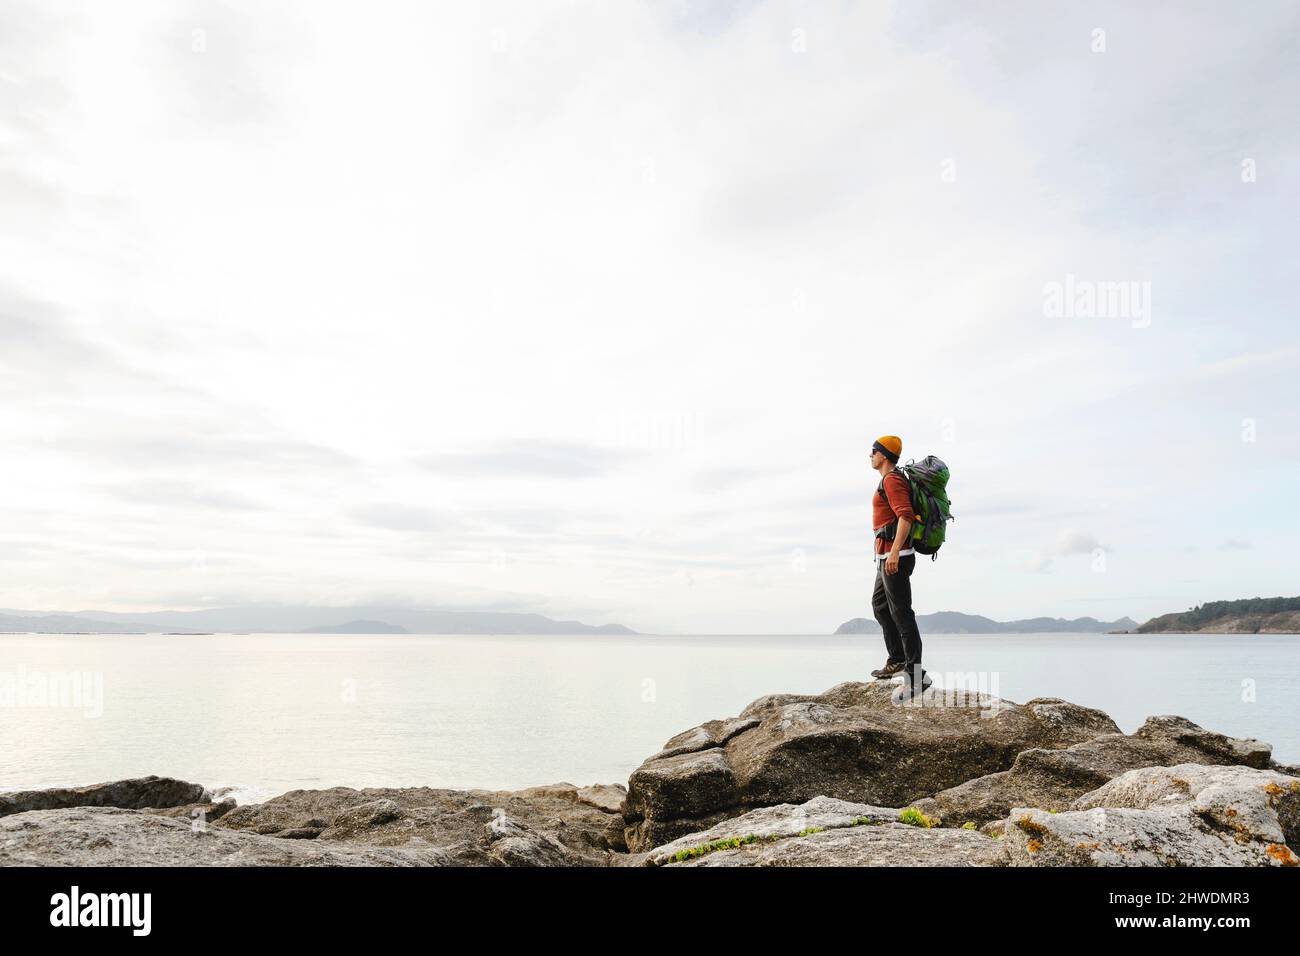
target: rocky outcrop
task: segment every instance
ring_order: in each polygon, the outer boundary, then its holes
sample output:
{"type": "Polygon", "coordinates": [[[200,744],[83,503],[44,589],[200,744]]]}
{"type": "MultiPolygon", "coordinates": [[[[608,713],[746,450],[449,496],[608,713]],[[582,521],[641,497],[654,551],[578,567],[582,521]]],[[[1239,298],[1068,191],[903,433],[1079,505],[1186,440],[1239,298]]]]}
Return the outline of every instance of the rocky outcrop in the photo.
{"type": "Polygon", "coordinates": [[[1300,866],[1300,780],[1272,771],[1239,766],[1184,764],[1171,767],[1148,767],[1129,771],[1074,801],[1065,813],[1018,806],[991,832],[962,828],[932,828],[904,823],[916,813],[820,797],[800,805],[786,804],[755,810],[626,859],[626,865],[653,866],[1255,866],[1300,866]]]}
{"type": "MultiPolygon", "coordinates": [[[[42,797],[39,790],[22,796],[32,808],[15,811],[0,821],[0,864],[159,865],[346,865],[603,866],[624,849],[622,816],[617,812],[626,792],[619,784],[580,787],[564,783],[514,792],[437,790],[428,788],[295,790],[260,804],[237,807],[229,799],[213,803],[186,803],[163,809],[35,808],[67,799],[62,791],[42,797]]],[[[75,790],[126,800],[141,793],[137,780],[75,790]]],[[[175,789],[173,799],[192,799],[195,791],[175,789]]],[[[162,800],[157,790],[150,799],[162,800]]]]}
{"type": "Polygon", "coordinates": [[[1005,854],[997,840],[973,831],[932,829],[902,823],[902,811],[819,796],[803,804],[784,804],[755,810],[645,852],[629,856],[625,865],[656,866],[888,866],[892,865],[1005,866],[1005,854]]]}
{"type": "Polygon", "coordinates": [[[917,808],[956,827],[971,821],[981,826],[1005,818],[1013,807],[1031,807],[1049,810],[1065,809],[1073,799],[1097,788],[1126,771],[1146,767],[1190,763],[1212,765],[1241,765],[1261,769],[1270,766],[1271,745],[1256,740],[1233,738],[1204,729],[1180,716],[1151,717],[1133,735],[1104,734],[1062,749],[1033,748],[1020,753],[1008,770],[976,778],[917,802],[917,808]]]}
{"type": "Polygon", "coordinates": [[[1300,780],[1275,772],[1244,767],[1186,765],[1133,769],[1074,801],[1069,812],[1053,813],[1034,808],[1013,808],[1006,823],[1004,843],[1012,866],[1300,866],[1295,848],[1300,846],[1300,780]]]}
{"type": "Polygon", "coordinates": [[[709,722],[674,737],[632,774],[623,813],[627,821],[626,842],[631,851],[644,851],[753,809],[785,803],[802,803],[821,795],[873,805],[900,807],[978,776],[1008,769],[1018,754],[1028,749],[1065,747],[1104,734],[1119,734],[1119,729],[1105,713],[1052,698],[1035,699],[1021,705],[985,695],[946,696],[936,687],[917,700],[900,706],[891,701],[892,683],[843,683],[820,695],[773,695],[754,701],[736,718],[709,722]]]}
{"type": "Polygon", "coordinates": [[[1135,734],[1123,735],[1106,714],[1050,697],[1021,704],[981,695],[945,695],[937,688],[906,705],[892,702],[893,683],[843,683],[821,695],[773,695],[757,699],[735,717],[707,722],[675,736],[633,773],[629,786],[560,783],[514,791],[395,788],[297,790],[242,808],[196,784],[160,777],[0,795],[0,864],[47,865],[719,866],[1296,865],[1300,862],[1300,768],[1274,762],[1268,743],[1216,734],[1180,717],[1151,717],[1135,734]]]}
{"type": "Polygon", "coordinates": [[[853,803],[820,795],[803,804],[782,804],[752,811],[729,819],[706,830],[690,834],[646,852],[630,855],[625,865],[658,866],[672,864],[675,857],[702,846],[722,841],[748,837],[767,840],[795,837],[811,829],[834,829],[856,825],[893,823],[899,820],[901,810],[853,803]]]}
{"type": "Polygon", "coordinates": [[[927,829],[896,823],[875,826],[867,825],[831,829],[797,838],[745,844],[735,849],[727,849],[672,865],[695,867],[748,866],[869,866],[880,867],[903,866],[1006,866],[1006,855],[998,840],[978,832],[959,829],[927,829]]]}
{"type": "Polygon", "coordinates": [[[69,809],[28,811],[0,819],[0,865],[51,866],[440,866],[456,862],[448,853],[433,847],[396,848],[328,842],[288,840],[214,827],[198,827],[180,819],[122,809],[99,807],[78,807],[69,809]]]}
{"type": "Polygon", "coordinates": [[[382,846],[437,846],[461,865],[607,865],[612,854],[625,851],[622,817],[616,812],[625,791],[619,786],[578,787],[565,783],[519,791],[451,790],[424,788],[295,790],[260,804],[234,808],[216,821],[216,827],[290,839],[382,846]]]}
{"type": "Polygon", "coordinates": [[[76,807],[111,807],[125,809],[169,808],[206,803],[208,794],[201,785],[170,778],[151,776],[129,779],[80,787],[56,788],[0,794],[0,817],[35,810],[62,809],[76,807]]]}

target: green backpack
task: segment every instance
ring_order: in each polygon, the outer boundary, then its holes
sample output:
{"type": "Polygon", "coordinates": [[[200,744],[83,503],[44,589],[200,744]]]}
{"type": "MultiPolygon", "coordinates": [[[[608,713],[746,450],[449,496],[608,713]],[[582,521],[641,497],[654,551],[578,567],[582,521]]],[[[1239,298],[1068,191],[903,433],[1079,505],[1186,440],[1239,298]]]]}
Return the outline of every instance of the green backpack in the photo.
{"type": "MultiPolygon", "coordinates": [[[[947,522],[955,519],[951,513],[946,488],[950,475],[949,467],[937,457],[930,455],[918,462],[911,461],[894,469],[907,480],[916,519],[911,532],[911,545],[917,553],[929,555],[934,561],[945,539],[947,522]]],[[[896,525],[896,520],[881,531],[887,540],[892,540],[896,525]]],[[[886,500],[882,480],[877,490],[881,497],[886,500]]]]}

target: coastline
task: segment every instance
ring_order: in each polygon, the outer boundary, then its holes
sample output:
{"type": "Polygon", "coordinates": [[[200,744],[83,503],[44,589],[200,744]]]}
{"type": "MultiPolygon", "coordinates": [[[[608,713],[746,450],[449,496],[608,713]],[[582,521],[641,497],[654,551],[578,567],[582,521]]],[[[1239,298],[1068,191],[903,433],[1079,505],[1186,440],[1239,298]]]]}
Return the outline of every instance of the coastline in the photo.
{"type": "Polygon", "coordinates": [[[80,788],[0,793],[0,864],[161,865],[745,866],[756,865],[1132,866],[1300,866],[1300,767],[1277,764],[1266,742],[1225,736],[1176,716],[1152,716],[1132,734],[1123,734],[1106,713],[1056,698],[1035,698],[1021,704],[984,694],[934,691],[904,704],[892,699],[896,682],[845,682],[817,695],[771,694],[753,701],[736,716],[707,721],[672,737],[622,784],[548,784],[511,791],[441,789],[432,787],[294,790],[242,806],[226,792],[171,778],[147,777],[80,788]],[[1091,811],[1108,807],[1125,810],[1119,830],[1091,811]],[[1214,792],[1209,812],[1198,795],[1214,792]]]}

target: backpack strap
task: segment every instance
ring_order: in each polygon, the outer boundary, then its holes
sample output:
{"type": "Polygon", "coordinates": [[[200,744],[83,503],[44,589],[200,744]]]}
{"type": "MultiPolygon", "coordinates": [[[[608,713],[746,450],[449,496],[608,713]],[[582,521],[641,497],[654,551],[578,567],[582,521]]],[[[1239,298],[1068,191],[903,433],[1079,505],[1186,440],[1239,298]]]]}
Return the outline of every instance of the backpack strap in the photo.
{"type": "MultiPolygon", "coordinates": [[[[888,502],[888,498],[884,489],[884,481],[891,475],[897,474],[904,482],[908,490],[909,498],[911,497],[911,484],[904,473],[895,468],[889,472],[886,476],[882,477],[878,485],[877,492],[883,501],[888,502]]],[[[913,507],[914,512],[916,507],[913,507]]]]}
{"type": "MultiPolygon", "coordinates": [[[[884,489],[884,481],[892,475],[896,475],[904,481],[917,523],[920,524],[916,509],[911,484],[905,473],[896,468],[880,479],[877,489],[877,493],[888,506],[889,502],[884,489]]],[[[883,538],[887,542],[892,542],[896,536],[899,518],[895,518],[876,532],[874,536],[883,538]]]]}

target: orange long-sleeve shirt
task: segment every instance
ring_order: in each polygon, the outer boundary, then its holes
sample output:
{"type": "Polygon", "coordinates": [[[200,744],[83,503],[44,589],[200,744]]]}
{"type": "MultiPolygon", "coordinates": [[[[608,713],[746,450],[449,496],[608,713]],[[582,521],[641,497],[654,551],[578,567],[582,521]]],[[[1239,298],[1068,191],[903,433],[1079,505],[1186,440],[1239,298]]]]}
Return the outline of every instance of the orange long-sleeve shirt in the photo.
{"type": "MultiPolygon", "coordinates": [[[[891,471],[882,480],[885,493],[883,498],[878,492],[873,495],[873,533],[898,518],[915,522],[915,515],[912,506],[909,486],[903,475],[897,471],[891,471]]],[[[875,553],[879,558],[887,555],[893,543],[881,537],[875,537],[875,553]]],[[[900,556],[913,553],[910,542],[904,542],[904,546],[900,550],[900,556]]]]}

